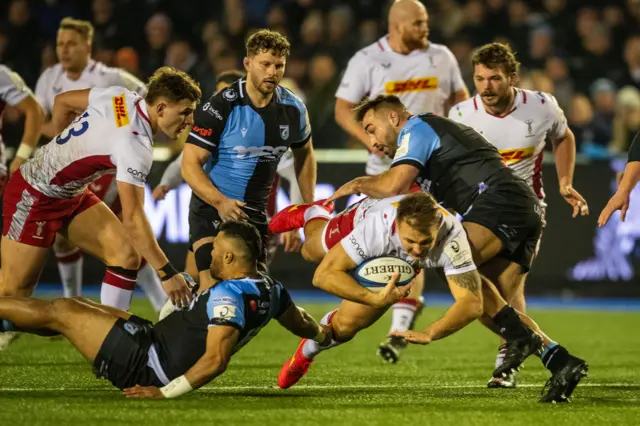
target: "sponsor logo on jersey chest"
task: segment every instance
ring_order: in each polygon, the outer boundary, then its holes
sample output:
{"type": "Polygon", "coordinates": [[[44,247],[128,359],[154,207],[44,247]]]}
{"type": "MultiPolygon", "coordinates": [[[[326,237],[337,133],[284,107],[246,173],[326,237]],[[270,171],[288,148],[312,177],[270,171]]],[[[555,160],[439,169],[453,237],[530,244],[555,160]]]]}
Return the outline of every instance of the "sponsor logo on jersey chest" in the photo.
{"type": "Polygon", "coordinates": [[[125,99],[123,93],[122,95],[113,97],[112,100],[114,112],[116,127],[120,128],[129,124],[128,112],[125,99]]]}
{"type": "Polygon", "coordinates": [[[420,91],[429,91],[436,90],[438,86],[438,77],[426,77],[424,78],[411,79],[402,81],[393,81],[385,83],[385,92],[388,94],[397,94],[420,91]]]}
{"type": "Polygon", "coordinates": [[[515,149],[501,150],[500,154],[507,164],[512,164],[532,157],[535,149],[535,147],[530,147],[519,149],[515,149]]]}

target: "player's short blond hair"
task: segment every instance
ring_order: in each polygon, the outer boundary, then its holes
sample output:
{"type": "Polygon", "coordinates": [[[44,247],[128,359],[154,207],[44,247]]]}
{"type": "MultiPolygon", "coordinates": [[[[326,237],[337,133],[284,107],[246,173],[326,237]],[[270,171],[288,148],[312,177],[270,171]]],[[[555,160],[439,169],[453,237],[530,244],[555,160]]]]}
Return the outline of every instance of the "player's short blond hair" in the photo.
{"type": "Polygon", "coordinates": [[[399,222],[404,222],[408,224],[413,228],[425,234],[427,234],[440,225],[443,215],[441,210],[437,202],[430,194],[420,191],[411,194],[400,200],[397,207],[396,220],[399,222]]]}
{"type": "Polygon", "coordinates": [[[200,101],[202,93],[197,83],[186,73],[171,67],[165,66],[156,70],[149,80],[147,86],[147,92],[145,99],[148,104],[154,104],[159,98],[164,98],[170,103],[177,103],[186,100],[197,103],[200,101]]]}
{"type": "Polygon", "coordinates": [[[90,43],[92,43],[94,34],[94,28],[92,24],[88,21],[76,19],[69,17],[65,17],[60,23],[59,30],[71,30],[76,32],[82,36],[86,40],[90,43]]]}

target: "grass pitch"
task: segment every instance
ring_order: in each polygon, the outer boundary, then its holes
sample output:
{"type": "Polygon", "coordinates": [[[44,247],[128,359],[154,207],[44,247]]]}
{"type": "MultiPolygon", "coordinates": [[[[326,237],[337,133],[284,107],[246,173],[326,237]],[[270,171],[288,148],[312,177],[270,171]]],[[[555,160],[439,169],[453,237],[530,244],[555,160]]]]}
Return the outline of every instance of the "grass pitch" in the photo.
{"type": "MultiPolygon", "coordinates": [[[[455,335],[427,346],[411,346],[397,365],[385,365],[374,352],[389,327],[389,315],[348,343],[320,355],[308,374],[298,385],[286,391],[277,389],[277,375],[281,366],[294,352],[299,341],[274,322],[234,357],[227,372],[202,389],[175,400],[127,400],[107,382],[94,379],[89,366],[66,341],[25,335],[0,356],[0,425],[65,425],[130,424],[160,426],[189,425],[359,425],[491,425],[500,422],[510,425],[640,425],[640,313],[538,311],[529,312],[547,333],[590,363],[590,376],[577,388],[570,404],[542,405],[537,402],[542,387],[549,375],[538,358],[531,357],[518,377],[519,388],[514,390],[487,390],[486,383],[493,368],[497,339],[478,324],[473,324],[455,335]]],[[[445,308],[427,308],[417,324],[422,327],[443,314],[445,308]]],[[[302,304],[318,319],[330,309],[332,305],[302,304]]],[[[150,319],[153,313],[146,301],[136,301],[133,311],[150,319]]]]}

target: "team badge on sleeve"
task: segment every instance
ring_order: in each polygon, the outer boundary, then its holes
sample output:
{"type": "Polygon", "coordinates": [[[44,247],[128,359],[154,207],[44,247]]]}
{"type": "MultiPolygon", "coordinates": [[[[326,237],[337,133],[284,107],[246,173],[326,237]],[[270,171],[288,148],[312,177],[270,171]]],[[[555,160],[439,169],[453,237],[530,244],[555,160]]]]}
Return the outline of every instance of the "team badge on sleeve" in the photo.
{"type": "Polygon", "coordinates": [[[214,307],[213,312],[213,319],[217,319],[226,321],[230,320],[234,318],[236,314],[236,307],[232,305],[219,305],[214,307]]]}
{"type": "Polygon", "coordinates": [[[399,158],[404,157],[408,153],[411,134],[412,133],[408,132],[403,135],[401,139],[400,144],[395,154],[395,158],[399,158]]]}

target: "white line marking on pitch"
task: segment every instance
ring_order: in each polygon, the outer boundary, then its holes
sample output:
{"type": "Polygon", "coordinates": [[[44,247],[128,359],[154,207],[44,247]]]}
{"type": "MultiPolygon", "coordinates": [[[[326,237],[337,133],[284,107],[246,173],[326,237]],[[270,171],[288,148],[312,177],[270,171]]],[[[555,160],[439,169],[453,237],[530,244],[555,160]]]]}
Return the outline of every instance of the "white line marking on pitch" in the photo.
{"type": "MultiPolygon", "coordinates": [[[[396,388],[408,389],[475,389],[486,388],[487,385],[475,384],[435,385],[416,386],[398,385],[382,385],[368,384],[354,385],[298,385],[291,389],[310,390],[361,389],[398,389],[396,388]]],[[[43,391],[118,391],[114,388],[89,388],[73,387],[51,388],[22,388],[0,387],[0,392],[20,392],[43,391]]],[[[248,386],[205,386],[200,390],[211,391],[249,391],[278,390],[278,386],[248,386]]],[[[607,387],[620,388],[632,386],[640,386],[639,384],[631,383],[583,383],[578,387],[607,387]]],[[[543,384],[519,384],[517,388],[540,388],[543,384]]]]}

